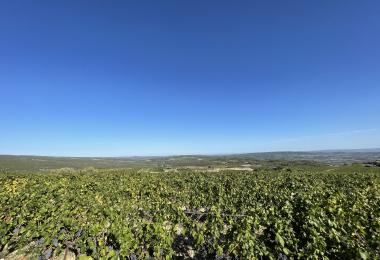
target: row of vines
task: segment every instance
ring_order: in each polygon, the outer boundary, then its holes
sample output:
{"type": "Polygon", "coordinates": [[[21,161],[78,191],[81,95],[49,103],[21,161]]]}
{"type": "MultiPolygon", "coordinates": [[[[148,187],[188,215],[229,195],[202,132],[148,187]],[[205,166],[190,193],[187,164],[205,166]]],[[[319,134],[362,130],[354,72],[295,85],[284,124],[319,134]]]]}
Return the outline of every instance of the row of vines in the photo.
{"type": "Polygon", "coordinates": [[[69,250],[82,259],[145,259],[149,258],[162,259],[184,258],[241,259],[380,259],[380,177],[378,173],[286,172],[262,171],[252,172],[226,171],[211,173],[194,172],[189,170],[176,172],[139,172],[135,170],[94,170],[68,173],[0,174],[0,251],[4,254],[29,246],[32,253],[42,259],[49,259],[69,250]]]}

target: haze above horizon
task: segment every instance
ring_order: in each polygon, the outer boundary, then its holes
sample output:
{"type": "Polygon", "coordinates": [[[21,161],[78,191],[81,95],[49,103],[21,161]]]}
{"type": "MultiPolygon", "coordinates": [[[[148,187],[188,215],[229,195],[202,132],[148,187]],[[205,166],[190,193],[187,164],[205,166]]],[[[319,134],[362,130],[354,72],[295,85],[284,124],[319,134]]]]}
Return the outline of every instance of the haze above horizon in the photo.
{"type": "Polygon", "coordinates": [[[380,147],[380,16],[380,1],[190,1],[22,1],[14,0],[0,2],[0,154],[10,154],[68,156],[108,156],[245,153],[251,152],[373,148],[380,147]]]}

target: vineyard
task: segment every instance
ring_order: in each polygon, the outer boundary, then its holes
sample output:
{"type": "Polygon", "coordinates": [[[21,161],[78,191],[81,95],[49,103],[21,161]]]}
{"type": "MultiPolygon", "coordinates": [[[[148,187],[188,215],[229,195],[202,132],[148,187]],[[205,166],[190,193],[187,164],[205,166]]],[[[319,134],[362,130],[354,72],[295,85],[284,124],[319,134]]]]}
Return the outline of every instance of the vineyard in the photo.
{"type": "Polygon", "coordinates": [[[332,171],[304,169],[241,171],[199,172],[188,170],[169,171],[107,170],[92,170],[69,172],[31,173],[0,173],[0,259],[18,251],[35,258],[50,259],[70,253],[81,259],[148,259],[181,259],[185,258],[210,259],[380,259],[380,170],[360,168],[353,170],[343,168],[332,171]]]}

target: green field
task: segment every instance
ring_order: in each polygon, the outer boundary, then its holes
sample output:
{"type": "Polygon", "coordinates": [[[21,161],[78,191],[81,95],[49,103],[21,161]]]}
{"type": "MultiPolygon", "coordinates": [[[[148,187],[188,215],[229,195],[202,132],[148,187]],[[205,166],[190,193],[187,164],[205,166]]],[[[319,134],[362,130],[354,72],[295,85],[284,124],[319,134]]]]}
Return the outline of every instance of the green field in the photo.
{"type": "Polygon", "coordinates": [[[0,258],[14,259],[18,255],[44,259],[74,254],[81,259],[141,259],[146,258],[250,259],[380,259],[380,168],[359,165],[334,167],[291,163],[284,167],[261,167],[249,171],[226,169],[201,169],[195,170],[180,168],[168,170],[161,168],[63,170],[58,171],[29,173],[19,172],[5,172],[0,175],[0,258]]]}

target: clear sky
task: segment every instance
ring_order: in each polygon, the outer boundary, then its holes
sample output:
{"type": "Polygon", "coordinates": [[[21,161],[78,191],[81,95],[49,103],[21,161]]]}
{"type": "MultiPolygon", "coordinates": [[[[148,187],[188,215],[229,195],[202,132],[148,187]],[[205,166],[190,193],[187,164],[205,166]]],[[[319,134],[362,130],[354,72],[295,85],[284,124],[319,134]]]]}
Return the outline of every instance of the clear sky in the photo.
{"type": "Polygon", "coordinates": [[[30,1],[2,0],[0,4],[0,154],[19,154],[99,156],[251,152],[285,150],[307,150],[380,147],[380,1],[323,0],[319,1],[69,1],[30,1]]]}

